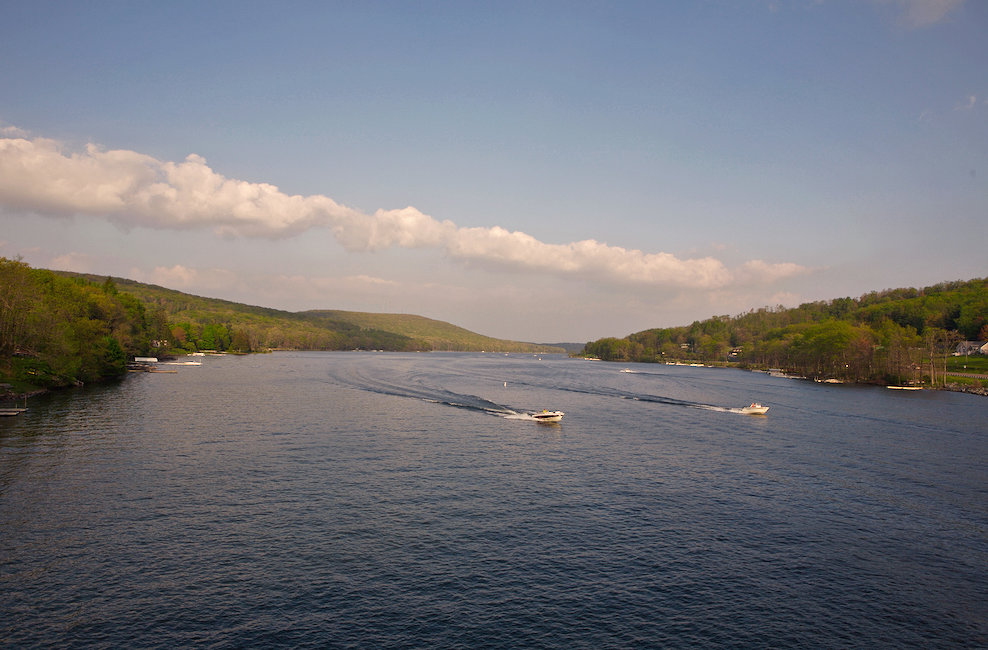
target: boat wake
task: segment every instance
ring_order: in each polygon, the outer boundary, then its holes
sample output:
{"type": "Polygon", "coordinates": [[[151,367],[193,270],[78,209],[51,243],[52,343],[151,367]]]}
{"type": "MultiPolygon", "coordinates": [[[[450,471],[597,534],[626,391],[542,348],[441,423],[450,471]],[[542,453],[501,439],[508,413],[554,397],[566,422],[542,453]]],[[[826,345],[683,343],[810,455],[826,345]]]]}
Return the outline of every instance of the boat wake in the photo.
{"type": "MultiPolygon", "coordinates": [[[[611,392],[617,397],[642,401],[681,406],[717,412],[730,413],[742,415],[748,415],[752,414],[751,407],[726,407],[666,397],[651,395],[625,394],[615,390],[611,392]]],[[[665,373],[640,370],[636,370],[629,368],[624,368],[619,372],[630,374],[669,377],[665,373]]]]}
{"type": "MultiPolygon", "coordinates": [[[[460,409],[470,410],[510,420],[539,421],[535,416],[544,405],[533,408],[524,408],[499,403],[479,395],[446,389],[447,385],[474,386],[490,383],[493,378],[490,373],[455,370],[451,372],[420,371],[395,364],[382,373],[382,368],[373,365],[339,367],[330,373],[341,385],[378,394],[415,399],[460,409]]],[[[584,377],[549,375],[537,377],[517,372],[507,381],[496,378],[498,388],[503,382],[504,388],[522,389],[529,393],[552,391],[626,400],[724,413],[743,414],[743,408],[728,407],[655,394],[634,392],[600,383],[587,383],[584,377]]],[[[633,374],[662,374],[626,369],[633,374]]]]}
{"type": "Polygon", "coordinates": [[[582,388],[576,387],[560,388],[567,391],[593,395],[605,396],[642,402],[676,406],[716,412],[739,414],[745,414],[744,408],[727,407],[670,397],[651,394],[633,393],[600,386],[582,388]]]}
{"type": "Polygon", "coordinates": [[[666,373],[643,370],[637,370],[629,368],[625,368],[619,371],[620,373],[640,375],[650,376],[669,377],[666,373]]]}
{"type": "Polygon", "coordinates": [[[527,412],[497,403],[476,395],[455,392],[442,388],[423,384],[415,385],[413,379],[408,383],[397,383],[352,373],[344,383],[352,387],[379,394],[414,399],[456,408],[475,411],[507,419],[535,421],[533,415],[527,412]]]}

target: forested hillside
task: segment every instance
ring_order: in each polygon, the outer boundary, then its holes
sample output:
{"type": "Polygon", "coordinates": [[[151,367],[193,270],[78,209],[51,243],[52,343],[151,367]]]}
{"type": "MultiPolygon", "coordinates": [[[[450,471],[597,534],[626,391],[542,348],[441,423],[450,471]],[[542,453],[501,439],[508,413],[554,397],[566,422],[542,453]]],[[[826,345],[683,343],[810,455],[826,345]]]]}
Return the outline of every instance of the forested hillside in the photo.
{"type": "MultiPolygon", "coordinates": [[[[191,352],[204,350],[239,352],[261,351],[275,349],[334,350],[352,349],[381,349],[399,351],[428,349],[426,343],[401,333],[363,327],[340,319],[317,319],[298,313],[196,296],[154,285],[145,284],[121,278],[113,278],[120,291],[133,296],[145,304],[164,313],[168,324],[165,347],[170,350],[191,352]]],[[[84,276],[93,281],[99,281],[95,276],[84,276]]]]}
{"type": "Polygon", "coordinates": [[[12,383],[18,386],[49,387],[98,380],[124,374],[127,361],[137,356],[159,356],[204,350],[227,352],[267,351],[272,349],[428,351],[433,350],[475,350],[533,352],[562,351],[547,346],[489,338],[440,321],[412,315],[336,311],[290,312],[201,297],[120,278],[110,278],[31,268],[25,263],[0,257],[0,383],[12,383]]]}
{"type": "Polygon", "coordinates": [[[403,314],[352,312],[333,310],[316,310],[298,313],[300,316],[313,322],[346,323],[350,326],[358,326],[364,329],[397,332],[410,337],[424,345],[424,349],[447,351],[476,351],[561,352],[563,349],[553,350],[551,346],[522,343],[497,339],[480,335],[452,324],[415,315],[403,314]]]}
{"type": "MultiPolygon", "coordinates": [[[[277,349],[331,350],[446,351],[466,351],[561,352],[548,346],[486,337],[448,323],[410,314],[381,314],[335,310],[291,312],[195,296],[161,287],[119,278],[113,278],[121,292],[130,293],[149,306],[163,310],[170,326],[170,345],[183,350],[253,351],[277,349]]],[[[87,276],[95,282],[99,277],[87,276]]]]}
{"type": "Polygon", "coordinates": [[[849,297],[803,304],[796,308],[762,308],[735,316],[718,316],[686,326],[645,330],[622,338],[604,338],[586,344],[583,355],[609,360],[653,362],[691,360],[706,363],[737,363],[744,366],[770,367],[813,378],[834,378],[852,381],[911,382],[924,375],[935,381],[944,371],[938,370],[959,340],[988,340],[988,277],[964,282],[948,282],[921,289],[898,289],[872,292],[855,299],[849,297]]]}
{"type": "Polygon", "coordinates": [[[98,380],[125,374],[127,359],[150,352],[152,341],[167,334],[168,327],[163,310],[148,307],[134,296],[119,292],[113,281],[108,279],[98,284],[79,278],[68,278],[46,270],[31,268],[22,262],[0,258],[0,376],[6,382],[35,387],[51,387],[98,380]]]}
{"type": "MultiPolygon", "coordinates": [[[[446,323],[412,315],[333,311],[289,312],[200,297],[124,279],[87,276],[32,268],[22,262],[0,257],[0,382],[47,387],[92,381],[124,374],[128,358],[205,350],[244,352],[280,349],[335,350],[359,349],[418,350],[559,351],[548,347],[485,337],[446,323]]],[[[622,338],[605,338],[586,344],[583,355],[617,361],[730,363],[748,367],[778,368],[807,377],[911,384],[923,378],[934,383],[946,374],[948,357],[960,340],[988,340],[988,278],[939,284],[921,289],[899,289],[868,293],[862,296],[803,304],[796,308],[761,308],[735,316],[718,316],[686,326],[645,330],[622,338]]]]}

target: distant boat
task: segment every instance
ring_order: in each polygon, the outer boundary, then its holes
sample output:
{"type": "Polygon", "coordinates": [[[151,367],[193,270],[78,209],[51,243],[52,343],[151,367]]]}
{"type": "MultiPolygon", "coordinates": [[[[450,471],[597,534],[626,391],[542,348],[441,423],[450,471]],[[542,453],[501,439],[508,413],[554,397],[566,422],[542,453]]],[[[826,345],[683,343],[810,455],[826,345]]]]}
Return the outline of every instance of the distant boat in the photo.
{"type": "Polygon", "coordinates": [[[747,414],[752,414],[763,415],[769,410],[769,406],[764,406],[756,402],[754,402],[748,406],[742,408],[740,413],[747,414]]]}
{"type": "Polygon", "coordinates": [[[543,423],[552,423],[561,421],[564,414],[562,411],[549,411],[544,409],[543,411],[531,415],[537,421],[543,423]]]}
{"type": "Polygon", "coordinates": [[[885,387],[889,389],[900,390],[910,390],[914,391],[919,390],[923,390],[923,387],[919,386],[895,386],[889,385],[885,387]]]}

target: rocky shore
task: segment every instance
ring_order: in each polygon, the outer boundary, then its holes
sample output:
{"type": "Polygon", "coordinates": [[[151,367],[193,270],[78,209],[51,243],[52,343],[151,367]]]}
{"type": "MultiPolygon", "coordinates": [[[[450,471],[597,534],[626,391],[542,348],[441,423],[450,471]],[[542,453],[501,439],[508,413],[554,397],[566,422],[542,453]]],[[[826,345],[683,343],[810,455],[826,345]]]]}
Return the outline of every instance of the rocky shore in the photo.
{"type": "Polygon", "coordinates": [[[949,383],[942,389],[954,392],[960,392],[984,396],[988,396],[988,389],[983,386],[978,386],[953,383],[949,383]]]}

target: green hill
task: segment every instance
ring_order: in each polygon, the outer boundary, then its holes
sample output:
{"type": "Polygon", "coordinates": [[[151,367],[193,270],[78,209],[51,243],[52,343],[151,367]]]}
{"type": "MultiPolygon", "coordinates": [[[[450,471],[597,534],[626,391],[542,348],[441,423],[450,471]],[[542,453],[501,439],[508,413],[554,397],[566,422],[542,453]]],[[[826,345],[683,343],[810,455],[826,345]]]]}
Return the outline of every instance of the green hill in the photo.
{"type": "Polygon", "coordinates": [[[444,351],[551,352],[564,352],[564,349],[545,345],[502,340],[481,335],[451,324],[417,315],[342,311],[338,310],[314,310],[297,313],[298,316],[315,323],[344,323],[357,326],[362,329],[393,332],[417,341],[422,341],[428,344],[428,349],[444,351]]]}
{"type": "MultiPolygon", "coordinates": [[[[198,296],[122,278],[111,278],[118,290],[138,298],[152,310],[160,311],[168,325],[168,345],[186,350],[203,349],[228,350],[295,349],[328,350],[373,349],[396,351],[433,351],[565,352],[562,348],[544,345],[498,339],[475,333],[449,323],[411,314],[382,314],[336,310],[319,310],[292,312],[198,296]]],[[[83,277],[93,282],[104,282],[106,277],[65,273],[69,277],[83,277]]]]}
{"type": "Polygon", "coordinates": [[[0,399],[10,394],[108,379],[125,374],[127,362],[137,356],[158,356],[203,350],[247,353],[277,349],[328,350],[450,351],[563,352],[562,348],[486,337],[444,322],[413,315],[330,311],[292,312],[202,297],[127,279],[34,269],[20,261],[0,257],[0,399]]]}

